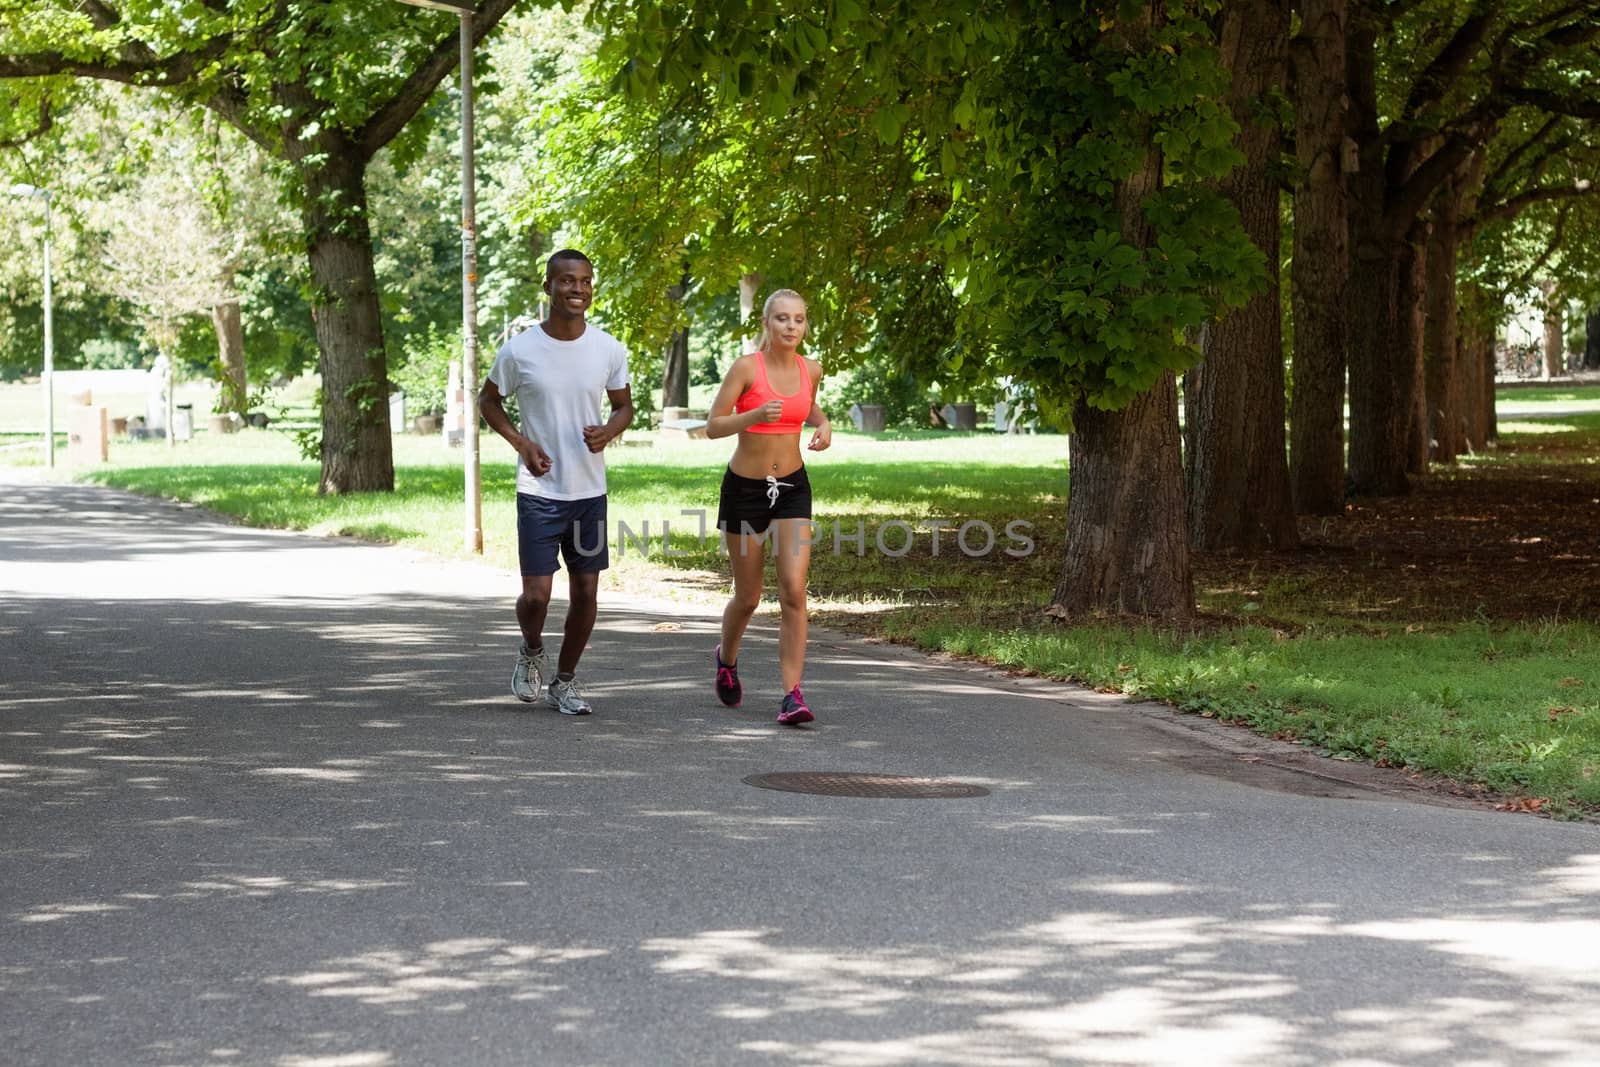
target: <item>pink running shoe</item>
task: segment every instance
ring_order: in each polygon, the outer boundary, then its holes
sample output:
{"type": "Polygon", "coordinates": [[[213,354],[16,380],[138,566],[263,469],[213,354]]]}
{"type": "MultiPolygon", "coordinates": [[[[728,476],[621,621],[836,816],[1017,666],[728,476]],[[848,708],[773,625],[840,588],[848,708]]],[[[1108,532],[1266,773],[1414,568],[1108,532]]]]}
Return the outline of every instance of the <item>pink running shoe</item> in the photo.
{"type": "Polygon", "coordinates": [[[736,666],[724,663],[720,657],[720,643],[715,651],[716,667],[715,689],[719,700],[728,707],[738,707],[742,700],[742,685],[739,679],[736,666]]]}
{"type": "Polygon", "coordinates": [[[798,685],[783,697],[780,713],[776,720],[780,725],[797,726],[814,720],[814,715],[806,703],[798,685]]]}

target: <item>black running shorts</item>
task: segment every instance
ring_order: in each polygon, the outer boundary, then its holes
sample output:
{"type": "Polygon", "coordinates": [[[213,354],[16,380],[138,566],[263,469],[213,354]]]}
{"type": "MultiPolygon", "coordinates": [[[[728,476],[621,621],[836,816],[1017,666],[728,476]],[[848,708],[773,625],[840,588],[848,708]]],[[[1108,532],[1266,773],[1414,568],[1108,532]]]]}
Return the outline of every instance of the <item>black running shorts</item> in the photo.
{"type": "Polygon", "coordinates": [[[721,486],[717,524],[721,531],[734,533],[764,533],[774,519],[810,519],[812,515],[812,494],[806,469],[802,466],[791,473],[759,479],[741,477],[727,469],[721,486]]]}

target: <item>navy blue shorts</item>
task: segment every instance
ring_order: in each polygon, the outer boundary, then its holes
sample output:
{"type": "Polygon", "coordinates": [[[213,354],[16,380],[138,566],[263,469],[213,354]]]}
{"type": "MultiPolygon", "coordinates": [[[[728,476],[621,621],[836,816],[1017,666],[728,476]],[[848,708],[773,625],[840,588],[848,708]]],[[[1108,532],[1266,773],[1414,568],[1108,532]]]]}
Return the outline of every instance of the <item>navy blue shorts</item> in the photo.
{"type": "Polygon", "coordinates": [[[720,493],[717,526],[727,534],[764,533],[775,519],[810,519],[812,515],[812,493],[806,468],[803,466],[788,474],[760,479],[749,479],[725,470],[720,493]]]}
{"type": "Polygon", "coordinates": [[[549,576],[559,570],[558,551],[572,573],[598,572],[609,567],[609,548],[607,532],[607,499],[606,495],[576,500],[559,500],[523,493],[517,493],[517,524],[520,570],[523,577],[549,576]]]}

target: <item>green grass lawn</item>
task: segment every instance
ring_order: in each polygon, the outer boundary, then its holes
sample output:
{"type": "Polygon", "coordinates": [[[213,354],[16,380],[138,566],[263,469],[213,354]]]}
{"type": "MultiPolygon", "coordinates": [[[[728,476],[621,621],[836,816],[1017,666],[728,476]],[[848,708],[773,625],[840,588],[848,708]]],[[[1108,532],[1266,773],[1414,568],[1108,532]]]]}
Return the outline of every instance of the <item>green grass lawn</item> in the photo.
{"type": "MultiPolygon", "coordinates": [[[[44,422],[43,391],[37,382],[27,383],[0,383],[0,436],[42,434],[44,422]]],[[[123,388],[111,389],[91,389],[91,402],[97,406],[106,406],[108,418],[145,415],[149,398],[147,390],[123,388]]],[[[194,419],[201,425],[210,413],[217,393],[216,383],[207,381],[188,381],[178,383],[175,402],[192,404],[194,419]]],[[[64,433],[73,391],[69,374],[56,375],[53,392],[56,428],[64,433]]]]}
{"type": "MultiPolygon", "coordinates": [[[[830,500],[830,516],[846,538],[862,530],[866,556],[859,559],[847,542],[836,557],[830,529],[820,541],[813,570],[817,583],[836,599],[893,602],[896,582],[926,589],[938,584],[944,561],[932,559],[928,520],[985,520],[1002,532],[1005,523],[1065,500],[1065,437],[953,435],[932,431],[869,436],[839,433],[830,452],[810,458],[818,498],[830,500]],[[863,562],[877,563],[876,534],[881,525],[896,519],[916,525],[912,550],[903,561],[888,560],[875,573],[859,574],[863,562]],[[1016,512],[1012,500],[1026,500],[1026,510],[1016,512]]],[[[202,432],[173,449],[160,442],[114,441],[109,465],[84,475],[103,484],[195,502],[255,524],[405,544],[443,554],[463,554],[463,453],[443,445],[438,437],[395,436],[396,492],[388,496],[318,497],[316,464],[299,459],[291,436],[269,428],[216,436],[202,432]]],[[[608,453],[611,521],[629,536],[612,547],[617,566],[607,580],[620,589],[651,583],[657,590],[720,584],[720,545],[714,530],[717,489],[732,446],[728,442],[697,440],[654,441],[652,434],[634,431],[608,453]],[[669,530],[674,557],[662,556],[662,535],[669,530]]],[[[498,437],[484,431],[480,451],[485,558],[509,568],[515,563],[514,455],[498,437]]],[[[885,544],[898,551],[906,532],[898,527],[884,532],[885,544]]],[[[941,536],[944,556],[957,552],[953,532],[941,536]]],[[[966,538],[972,548],[981,544],[976,530],[966,538]]],[[[997,540],[995,556],[1011,542],[997,540]]]]}
{"type": "MultiPolygon", "coordinates": [[[[913,431],[871,436],[839,431],[830,452],[809,458],[821,529],[812,568],[813,607],[822,622],[1140,697],[1231,720],[1343,759],[1364,759],[1428,771],[1529,798],[1558,815],[1600,812],[1600,630],[1588,622],[1498,623],[1461,616],[1374,622],[1322,590],[1285,581],[1243,594],[1198,583],[1205,626],[1179,633],[1102,622],[1063,627],[1042,619],[1060,559],[1067,481],[1066,438],[913,431]],[[986,524],[1000,536],[990,551],[968,555],[955,541],[961,524],[986,524]],[[1004,529],[1025,522],[1033,551],[1007,553],[1004,529]],[[889,556],[876,550],[879,531],[897,554],[889,556]],[[832,544],[832,530],[863,539],[832,544]],[[933,525],[945,526],[934,553],[933,525]]],[[[317,466],[299,459],[289,435],[268,430],[197,438],[172,450],[162,443],[115,442],[109,466],[78,474],[87,480],[197,502],[254,524],[364,537],[462,556],[462,454],[432,437],[396,437],[397,490],[392,496],[318,497],[317,466]]],[[[612,529],[625,524],[634,538],[614,547],[607,588],[677,597],[712,608],[726,595],[725,571],[711,530],[718,482],[732,446],[726,441],[659,441],[637,430],[609,453],[612,529]],[[671,524],[673,556],[663,555],[662,524],[671,524]],[[649,528],[648,552],[636,540],[649,528]]],[[[505,443],[485,432],[482,451],[485,557],[501,567],[514,568],[513,457],[505,443]]],[[[1501,421],[1508,448],[1471,458],[1462,466],[1547,462],[1541,446],[1558,441],[1600,453],[1600,413],[1545,421],[1501,421]]],[[[1382,592],[1349,590],[1356,601],[1382,592]]]]}
{"type": "Polygon", "coordinates": [[[1600,385],[1568,385],[1548,386],[1541,385],[1510,388],[1499,388],[1496,392],[1496,404],[1499,408],[1507,404],[1600,404],[1600,385]]]}
{"type": "MultiPolygon", "coordinates": [[[[1498,433],[1510,443],[1520,438],[1532,438],[1594,431],[1600,428],[1600,412],[1567,412],[1557,415],[1549,415],[1533,418],[1518,414],[1502,415],[1497,420],[1498,433]]],[[[1468,459],[1473,462],[1494,462],[1493,451],[1468,459]]]]}
{"type": "Polygon", "coordinates": [[[923,647],[976,658],[1050,677],[1073,678],[1093,687],[1171,703],[1180,709],[1243,724],[1271,736],[1312,746],[1337,759],[1361,759],[1437,773],[1504,792],[1537,798],[1557,815],[1593,814],[1600,809],[1600,632],[1586,622],[1498,627],[1467,623],[1443,624],[1425,633],[1310,630],[1291,636],[1267,626],[1236,624],[1208,633],[1186,634],[1110,625],[990,628],[951,620],[892,619],[885,632],[923,647]]]}

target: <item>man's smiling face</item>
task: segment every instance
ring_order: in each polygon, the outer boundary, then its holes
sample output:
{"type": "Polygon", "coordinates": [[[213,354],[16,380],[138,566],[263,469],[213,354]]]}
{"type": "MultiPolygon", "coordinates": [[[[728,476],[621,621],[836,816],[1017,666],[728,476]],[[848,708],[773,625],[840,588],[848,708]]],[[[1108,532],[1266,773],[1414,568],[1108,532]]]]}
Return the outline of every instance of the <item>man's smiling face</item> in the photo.
{"type": "Polygon", "coordinates": [[[557,261],[555,271],[545,282],[544,289],[551,297],[552,313],[577,317],[584,316],[592,301],[594,280],[592,264],[579,259],[567,258],[557,261]]]}

